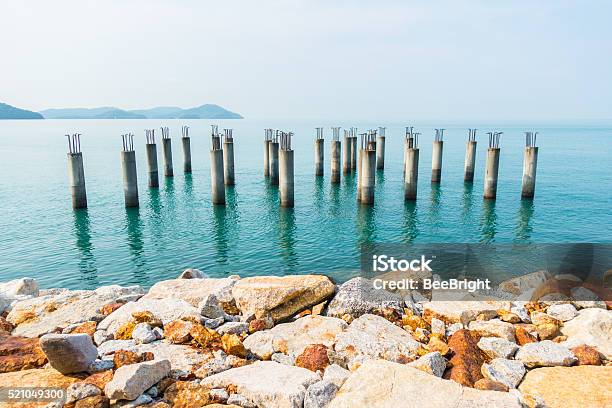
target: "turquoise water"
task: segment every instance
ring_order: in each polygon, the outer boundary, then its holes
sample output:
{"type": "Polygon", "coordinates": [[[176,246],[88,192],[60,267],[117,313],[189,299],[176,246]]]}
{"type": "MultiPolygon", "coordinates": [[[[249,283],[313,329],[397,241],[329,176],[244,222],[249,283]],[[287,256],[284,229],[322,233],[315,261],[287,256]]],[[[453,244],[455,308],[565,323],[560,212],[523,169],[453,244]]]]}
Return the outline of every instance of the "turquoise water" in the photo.
{"type": "Polygon", "coordinates": [[[342,281],[359,269],[359,251],[361,243],[450,242],[551,242],[611,242],[612,210],[612,126],[537,126],[482,124],[412,123],[421,134],[419,197],[415,204],[403,202],[402,151],[404,123],[331,123],[262,121],[52,120],[44,121],[0,121],[1,178],[0,187],[0,281],[23,276],[37,277],[43,287],[90,288],[109,283],[150,285],[158,280],[174,277],[186,267],[196,267],[213,276],[304,273],[327,273],[342,281]],[[386,169],[377,175],[375,207],[363,208],[356,204],[356,176],[344,177],[339,187],[329,185],[329,141],[332,125],[357,126],[362,130],[380,125],[387,126],[386,169]],[[277,189],[268,185],[262,174],[262,150],[263,130],[266,126],[295,131],[295,209],[279,209],[277,189]],[[211,123],[234,128],[237,186],[227,191],[227,207],[214,207],[210,204],[209,131],[211,123]],[[169,125],[173,142],[175,178],[160,180],[160,190],[147,189],[143,129],[169,125]],[[89,209],[72,211],[68,184],[65,133],[81,132],[89,209]],[[135,132],[141,208],[124,209],[120,163],[121,133],[135,132]],[[486,136],[488,130],[503,131],[497,201],[482,200],[486,136]],[[538,130],[539,157],[535,201],[520,201],[524,130],[538,130]],[[479,127],[476,174],[473,186],[463,184],[463,164],[467,127],[479,127]],[[446,127],[441,186],[430,185],[432,127],[446,127]],[[326,125],[326,177],[314,178],[314,127],[326,125]],[[191,126],[193,174],[183,174],[180,129],[184,124],[191,126]]]}

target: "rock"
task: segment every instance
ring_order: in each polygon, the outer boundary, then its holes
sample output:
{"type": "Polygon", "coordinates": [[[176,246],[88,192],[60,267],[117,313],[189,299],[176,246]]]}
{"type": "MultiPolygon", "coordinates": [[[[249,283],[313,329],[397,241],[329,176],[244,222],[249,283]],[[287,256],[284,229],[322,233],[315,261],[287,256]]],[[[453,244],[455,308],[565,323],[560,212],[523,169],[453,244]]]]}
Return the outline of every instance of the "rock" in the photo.
{"type": "Polygon", "coordinates": [[[254,319],[249,322],[249,333],[253,333],[264,330],[270,329],[274,326],[274,322],[271,317],[267,316],[266,317],[259,319],[254,319]]]}
{"type": "Polygon", "coordinates": [[[11,298],[15,298],[19,296],[26,296],[35,297],[39,295],[39,288],[36,279],[26,277],[24,278],[17,279],[2,283],[0,283],[0,297],[11,298]]]}
{"type": "Polygon", "coordinates": [[[445,356],[449,354],[450,348],[447,343],[441,340],[437,337],[431,337],[426,347],[427,350],[431,352],[438,352],[443,356],[445,356]]]}
{"type": "Polygon", "coordinates": [[[478,335],[482,336],[491,337],[489,336],[502,338],[512,342],[516,341],[515,340],[515,330],[513,325],[509,323],[502,321],[498,319],[493,319],[486,321],[474,321],[470,322],[468,327],[470,331],[475,331],[478,335]]]}
{"type": "Polygon", "coordinates": [[[333,364],[328,366],[325,371],[323,376],[323,380],[329,381],[335,384],[339,389],[350,375],[350,371],[341,367],[337,364],[333,364]]]}
{"type": "Polygon", "coordinates": [[[574,318],[578,313],[575,307],[571,304],[567,303],[568,304],[556,304],[549,306],[546,312],[548,315],[558,320],[563,322],[568,321],[574,318]]]}
{"type": "Polygon", "coordinates": [[[107,341],[112,340],[114,339],[114,335],[103,330],[98,330],[94,333],[93,337],[94,343],[98,346],[107,341]]]}
{"type": "Polygon", "coordinates": [[[449,340],[449,347],[453,350],[454,354],[450,361],[451,368],[449,374],[450,379],[462,385],[469,387],[473,387],[476,381],[482,378],[481,367],[488,360],[488,356],[476,345],[480,339],[478,335],[467,330],[463,329],[454,333],[449,340]]]}
{"type": "Polygon", "coordinates": [[[69,331],[64,330],[61,334],[88,334],[91,338],[95,334],[97,323],[96,321],[88,321],[76,325],[68,330],[69,331]]]}
{"type": "Polygon", "coordinates": [[[485,363],[481,366],[481,371],[484,377],[490,379],[488,380],[499,382],[505,385],[509,388],[516,388],[522,379],[526,372],[526,369],[521,361],[510,360],[501,358],[494,358],[489,364],[485,363]]]}
{"type": "Polygon", "coordinates": [[[240,367],[248,363],[247,361],[233,355],[228,355],[222,350],[213,351],[213,357],[201,364],[198,369],[194,371],[195,376],[199,378],[203,378],[234,368],[240,367]]]}
{"type": "Polygon", "coordinates": [[[123,366],[133,364],[140,363],[146,361],[150,361],[154,359],[154,357],[151,352],[139,353],[128,350],[118,350],[113,354],[113,358],[112,362],[116,370],[117,369],[123,366]]]}
{"type": "Polygon", "coordinates": [[[515,305],[511,307],[510,312],[516,315],[520,318],[523,323],[531,323],[531,319],[528,312],[525,307],[526,306],[522,305],[515,304],[515,305]]]}
{"type": "Polygon", "coordinates": [[[375,407],[380,408],[394,408],[406,406],[415,407],[441,408],[456,407],[482,407],[517,408],[521,406],[517,398],[511,394],[492,391],[484,391],[461,387],[459,384],[430,375],[414,368],[399,364],[382,360],[370,360],[365,363],[347,379],[327,408],[375,407]]]}
{"type": "Polygon", "coordinates": [[[302,353],[295,359],[295,366],[305,368],[315,372],[319,370],[324,371],[329,364],[328,349],[325,345],[321,344],[314,344],[306,347],[302,353]]]}
{"type": "MultiPolygon", "coordinates": [[[[163,299],[142,298],[136,302],[130,302],[113,312],[98,324],[98,329],[103,330],[114,334],[120,327],[134,319],[132,314],[140,312],[148,312],[160,319],[165,326],[174,320],[185,319],[192,319],[199,321],[200,315],[196,308],[182,300],[173,298],[163,299]]],[[[192,282],[189,280],[182,280],[182,282],[192,282]]]]}
{"type": "Polygon", "coordinates": [[[190,268],[185,270],[176,278],[179,279],[203,279],[208,277],[208,276],[198,269],[190,268]]]}
{"type": "Polygon", "coordinates": [[[531,368],[541,366],[569,366],[578,360],[566,347],[548,340],[545,340],[537,343],[529,343],[525,345],[516,353],[515,358],[516,360],[520,360],[526,366],[531,368]]]}
{"type": "Polygon", "coordinates": [[[612,367],[584,366],[560,367],[540,368],[529,371],[518,389],[525,395],[531,395],[542,399],[546,407],[553,408],[565,408],[571,406],[575,406],[583,408],[608,407],[612,406],[612,390],[610,386],[610,378],[612,378],[612,367]]]}
{"type": "Polygon", "coordinates": [[[216,329],[217,333],[221,335],[228,334],[235,334],[240,335],[244,333],[247,333],[249,328],[249,324],[244,322],[227,322],[216,329]]]}
{"type": "Polygon", "coordinates": [[[594,347],[609,360],[612,360],[612,311],[605,310],[597,308],[581,309],[575,318],[565,323],[561,330],[562,334],[569,337],[565,343],[568,347],[573,347],[584,344],[594,347]]]}
{"type": "Polygon", "coordinates": [[[221,338],[222,346],[224,351],[229,355],[234,355],[241,358],[247,358],[247,351],[239,337],[235,334],[224,334],[221,338]]]}
{"type": "MultiPolygon", "coordinates": [[[[270,361],[259,361],[252,364],[228,370],[203,379],[200,384],[212,388],[222,388],[233,386],[237,393],[258,406],[264,406],[268,408],[295,408],[302,407],[307,387],[321,379],[318,375],[307,369],[275,363],[270,361]]],[[[233,403],[230,396],[227,403],[233,403]]]]}
{"type": "Polygon", "coordinates": [[[103,316],[107,316],[124,305],[124,304],[128,302],[122,302],[114,301],[104,305],[99,309],[99,313],[103,315],[103,316]]]}
{"type": "Polygon", "coordinates": [[[109,399],[105,396],[99,395],[87,397],[86,398],[79,400],[75,403],[74,408],[110,408],[110,403],[109,399]]]}
{"type": "Polygon", "coordinates": [[[29,337],[36,337],[53,331],[57,328],[64,328],[71,325],[89,321],[97,321],[99,317],[99,309],[106,304],[125,294],[144,291],[140,286],[122,287],[114,285],[99,288],[94,291],[87,291],[83,290],[73,291],[66,290],[55,294],[51,294],[17,302],[7,317],[7,320],[16,326],[13,334],[29,337]]]}
{"type": "Polygon", "coordinates": [[[114,369],[115,367],[114,361],[110,360],[94,360],[90,365],[87,370],[87,372],[91,373],[95,373],[102,372],[114,369]]]}
{"type": "Polygon", "coordinates": [[[65,374],[87,371],[90,365],[96,358],[98,354],[97,350],[92,341],[91,337],[85,334],[66,335],[62,334],[46,334],[40,338],[40,345],[48,360],[51,366],[58,371],[65,374]]]}
{"type": "Polygon", "coordinates": [[[221,306],[219,300],[215,294],[210,293],[206,296],[198,303],[197,307],[201,315],[207,318],[212,319],[222,318],[225,320],[227,314],[226,313],[221,306]]]}
{"type": "Polygon", "coordinates": [[[384,311],[389,309],[401,315],[403,309],[404,301],[401,295],[387,291],[383,289],[375,289],[372,281],[361,277],[356,277],[346,282],[339,287],[338,291],[328,305],[327,316],[341,318],[346,315],[357,318],[365,314],[383,314],[384,311]]]}
{"type": "Polygon", "coordinates": [[[345,331],[338,334],[334,348],[338,357],[344,360],[352,371],[367,359],[382,359],[399,362],[409,362],[416,356],[416,352],[421,346],[409,333],[379,316],[368,314],[364,314],[353,321],[345,331]]]}
{"type": "Polygon", "coordinates": [[[295,275],[293,276],[268,276],[250,277],[239,280],[233,287],[232,292],[236,305],[244,315],[254,314],[257,319],[269,314],[275,322],[282,321],[303,310],[324,301],[334,293],[334,284],[326,276],[316,275],[295,275]]]}
{"type": "Polygon", "coordinates": [[[147,323],[138,323],[134,328],[132,334],[132,338],[138,343],[150,343],[158,339],[151,326],[147,323]]]}
{"type": "Polygon", "coordinates": [[[77,382],[69,386],[66,391],[66,403],[72,403],[85,398],[93,396],[101,395],[102,392],[100,388],[92,384],[84,382],[77,382]]]}
{"type": "Polygon", "coordinates": [[[434,334],[441,336],[445,336],[446,334],[446,327],[445,322],[434,317],[432,317],[431,322],[431,333],[434,334]]]}
{"type": "Polygon", "coordinates": [[[303,352],[305,347],[311,344],[322,344],[330,348],[334,343],[336,336],[349,326],[343,320],[335,318],[322,316],[306,316],[293,322],[280,324],[269,330],[255,332],[247,337],[244,341],[244,346],[261,359],[269,359],[274,352],[281,352],[290,355],[295,358],[303,352]]]}
{"type": "Polygon", "coordinates": [[[175,320],[165,325],[164,329],[164,333],[166,340],[172,343],[177,344],[184,344],[190,342],[192,338],[191,333],[192,330],[196,324],[195,322],[184,320],[175,320]]]}
{"type": "Polygon", "coordinates": [[[151,287],[149,291],[141,300],[177,298],[184,301],[194,307],[198,307],[198,304],[204,299],[211,294],[215,295],[220,302],[225,302],[229,303],[233,302],[232,289],[236,282],[240,282],[239,278],[227,278],[179,279],[167,280],[158,282],[151,287]]]}
{"type": "Polygon", "coordinates": [[[190,408],[203,407],[213,401],[213,399],[209,393],[209,389],[193,382],[183,381],[177,381],[167,388],[164,393],[164,399],[170,403],[173,408],[190,408]]]}
{"type": "Polygon", "coordinates": [[[99,389],[103,390],[106,384],[112,380],[113,376],[113,370],[108,370],[97,373],[93,374],[84,379],[82,382],[92,384],[99,388],[99,389]]]}
{"type": "Polygon", "coordinates": [[[503,291],[517,295],[521,294],[531,289],[536,289],[543,285],[548,280],[552,278],[552,274],[544,270],[542,270],[509,279],[499,284],[499,289],[503,291]]]}
{"type": "MultiPolygon", "coordinates": [[[[4,318],[5,317],[0,316],[0,334],[7,333],[5,334],[10,334],[14,328],[14,326],[4,318]]],[[[0,308],[1,310],[1,305],[0,308]]]]}
{"type": "Polygon", "coordinates": [[[211,329],[216,329],[221,325],[223,324],[225,320],[224,317],[220,317],[213,319],[209,319],[205,321],[205,327],[211,329]]]}
{"type": "Polygon", "coordinates": [[[145,394],[142,394],[132,401],[117,401],[114,405],[113,403],[113,408],[137,408],[145,406],[149,404],[153,401],[149,395],[145,394]]]}
{"type": "Polygon", "coordinates": [[[515,333],[516,343],[521,346],[530,343],[536,342],[538,341],[537,337],[530,334],[528,330],[526,328],[519,326],[515,326],[515,333]]]}
{"type": "Polygon", "coordinates": [[[494,337],[482,337],[478,342],[477,346],[483,351],[492,359],[498,358],[502,358],[507,359],[513,356],[519,348],[516,343],[507,340],[502,338],[494,337]]]}
{"type": "Polygon", "coordinates": [[[29,338],[17,336],[12,336],[5,334],[0,334],[0,373],[4,373],[41,367],[47,363],[47,358],[40,346],[39,339],[29,338]]]}
{"type": "Polygon", "coordinates": [[[498,310],[499,319],[504,322],[511,323],[513,324],[522,322],[522,321],[521,317],[517,314],[510,311],[498,310]]]}
{"type": "Polygon", "coordinates": [[[558,335],[561,324],[561,322],[545,313],[535,311],[531,313],[531,318],[532,322],[536,327],[538,335],[541,340],[547,340],[552,339],[558,335]]]}
{"type": "Polygon", "coordinates": [[[408,363],[408,366],[413,367],[430,374],[434,375],[438,377],[442,377],[446,368],[447,361],[440,352],[434,352],[423,355],[415,361],[408,363]]]}
{"type": "Polygon", "coordinates": [[[508,392],[509,388],[505,385],[499,382],[491,380],[487,378],[482,378],[475,383],[474,386],[475,389],[484,390],[498,391],[503,392],[508,392]]]}
{"type": "Polygon", "coordinates": [[[134,400],[146,390],[169,374],[171,367],[170,361],[166,360],[155,360],[134,364],[128,365],[121,367],[116,370],[112,380],[104,386],[105,395],[112,399],[121,399],[134,400]]]}
{"type": "Polygon", "coordinates": [[[502,309],[509,309],[510,302],[490,301],[432,301],[424,304],[423,309],[423,318],[428,321],[432,318],[436,318],[443,321],[448,324],[456,323],[460,323],[467,326],[471,321],[476,320],[477,315],[481,315],[490,318],[497,316],[497,310],[502,309]]]}
{"type": "Polygon", "coordinates": [[[579,309],[592,308],[600,308],[606,310],[607,308],[607,302],[601,299],[597,294],[590,290],[584,287],[580,286],[581,287],[572,287],[570,291],[573,302],[572,300],[573,305],[579,309]]]}
{"type": "MultiPolygon", "coordinates": [[[[227,401],[228,406],[236,407],[249,408],[257,408],[257,406],[243,396],[238,394],[234,394],[230,395],[227,401]]],[[[219,407],[217,408],[221,408],[223,407],[219,407]]]]}
{"type": "Polygon", "coordinates": [[[448,325],[446,328],[446,332],[445,334],[447,338],[450,338],[453,334],[459,330],[462,330],[464,327],[462,323],[455,323],[448,325]]]}
{"type": "Polygon", "coordinates": [[[325,408],[334,397],[339,388],[334,383],[323,380],[310,385],[307,390],[304,399],[304,408],[325,408]]]}
{"type": "MultiPolygon", "coordinates": [[[[18,387],[56,387],[66,389],[72,384],[81,380],[82,376],[76,375],[66,376],[53,369],[49,368],[47,369],[30,369],[0,374],[0,381],[1,387],[11,388],[18,387]]],[[[25,404],[8,404],[4,405],[0,402],[0,407],[21,407],[25,408],[29,406],[25,404]]]]}
{"type": "Polygon", "coordinates": [[[222,389],[212,389],[208,392],[212,400],[218,402],[226,402],[229,397],[229,393],[224,389],[220,388],[222,389]]]}
{"type": "Polygon", "coordinates": [[[581,345],[571,349],[571,352],[575,355],[578,360],[577,365],[602,365],[600,354],[595,348],[587,345],[581,345]]]}
{"type": "Polygon", "coordinates": [[[295,358],[292,357],[283,353],[275,353],[271,355],[270,360],[279,363],[291,366],[295,365],[295,358]]]}
{"type": "Polygon", "coordinates": [[[177,345],[159,341],[146,344],[137,344],[132,340],[113,340],[103,344],[98,350],[100,357],[107,358],[111,356],[118,350],[126,350],[134,352],[139,355],[149,352],[153,354],[155,360],[166,359],[170,361],[173,372],[182,372],[189,373],[193,372],[203,364],[210,360],[211,357],[209,352],[184,345],[177,345]]]}
{"type": "MultiPolygon", "coordinates": [[[[222,342],[223,342],[221,337],[218,333],[203,326],[198,324],[193,326],[190,333],[193,338],[195,344],[199,345],[202,349],[218,349],[223,347],[222,342]]],[[[233,339],[231,343],[235,343],[233,339]]]]}

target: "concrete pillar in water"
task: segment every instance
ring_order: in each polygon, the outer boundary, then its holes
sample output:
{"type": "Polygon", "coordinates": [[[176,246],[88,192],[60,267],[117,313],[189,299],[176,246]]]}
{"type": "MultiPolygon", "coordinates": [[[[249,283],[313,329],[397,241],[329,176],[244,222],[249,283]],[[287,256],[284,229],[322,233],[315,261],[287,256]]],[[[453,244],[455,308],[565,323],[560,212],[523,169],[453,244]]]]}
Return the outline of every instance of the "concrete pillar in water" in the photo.
{"type": "Polygon", "coordinates": [[[235,185],[235,177],[234,156],[233,129],[225,129],[225,139],[223,147],[223,153],[224,175],[224,181],[225,185],[231,186],[235,185]]]}
{"type": "Polygon", "coordinates": [[[278,137],[276,134],[269,145],[269,171],[270,183],[273,185],[279,185],[279,148],[278,137]]]}
{"type": "Polygon", "coordinates": [[[315,176],[324,176],[324,145],[323,132],[323,128],[316,128],[317,132],[317,136],[315,140],[315,176]]]}
{"type": "Polygon", "coordinates": [[[433,143],[432,156],[432,174],[431,183],[440,183],[441,181],[442,160],[443,152],[443,133],[445,129],[436,129],[435,139],[433,143]]]}
{"type": "Polygon", "coordinates": [[[351,170],[351,149],[352,139],[347,130],[344,130],[344,142],[342,148],[343,174],[349,174],[351,170]]]}
{"type": "Polygon", "coordinates": [[[211,186],[212,192],[211,197],[213,205],[224,205],[225,203],[224,166],[223,163],[223,151],[221,148],[221,138],[216,131],[217,127],[213,124],[212,147],[210,151],[211,175],[211,186]]]}
{"type": "Polygon", "coordinates": [[[473,182],[474,177],[475,165],[475,161],[477,142],[474,140],[468,140],[466,148],[465,160],[464,171],[464,181],[469,183],[473,182]]]}
{"type": "MultiPolygon", "coordinates": [[[[358,149],[357,144],[357,137],[356,135],[352,137],[351,152],[351,171],[356,170],[357,166],[357,153],[358,149]]],[[[356,133],[356,128],[355,131],[356,133]]]]}
{"type": "Polygon", "coordinates": [[[487,150],[487,154],[485,175],[484,184],[484,199],[495,199],[496,197],[500,154],[499,141],[502,132],[497,132],[493,133],[489,132],[489,147],[487,150]]]}
{"type": "Polygon", "coordinates": [[[379,127],[379,130],[376,142],[376,169],[384,169],[385,147],[386,131],[386,127],[379,127]]]}
{"type": "Polygon", "coordinates": [[[361,200],[361,193],[362,185],[361,181],[363,174],[363,169],[362,171],[363,163],[363,149],[359,148],[358,152],[357,161],[358,164],[357,169],[357,201],[360,202],[361,200]]]}
{"type": "Polygon", "coordinates": [[[157,156],[157,150],[154,135],[154,130],[153,129],[149,130],[145,130],[146,142],[146,153],[148,169],[148,187],[155,188],[159,187],[158,167],[157,156]]]}
{"type": "Polygon", "coordinates": [[[69,152],[67,153],[68,161],[68,167],[69,179],[72,201],[72,206],[74,209],[83,208],[87,208],[87,199],[82,152],[80,150],[80,134],[75,134],[71,135],[68,135],[69,152]]]}
{"type": "Polygon", "coordinates": [[[192,173],[191,149],[190,145],[189,128],[188,126],[182,126],[182,141],[183,153],[184,173],[192,173]]]}
{"type": "Polygon", "coordinates": [[[416,200],[417,196],[418,174],[419,150],[416,144],[416,138],[411,138],[406,140],[405,159],[406,157],[405,166],[404,190],[405,200],[416,200]]]}
{"type": "Polygon", "coordinates": [[[535,193],[536,174],[537,170],[538,148],[536,145],[537,132],[526,132],[526,146],[524,154],[524,161],[522,182],[521,197],[524,198],[533,198],[535,193]]]}
{"type": "Polygon", "coordinates": [[[360,202],[364,205],[374,205],[375,189],[376,167],[376,144],[375,140],[376,136],[374,132],[366,136],[364,148],[361,151],[361,186],[360,194],[361,196],[360,202]]]}
{"type": "Polygon", "coordinates": [[[162,135],[162,140],[164,163],[164,175],[167,177],[173,177],[172,149],[170,136],[169,135],[169,127],[161,127],[162,135]]]}
{"type": "Polygon", "coordinates": [[[341,143],[339,139],[339,127],[332,127],[333,133],[331,144],[331,183],[334,184],[339,183],[341,178],[340,173],[341,159],[340,157],[341,143]]]}
{"type": "Polygon", "coordinates": [[[269,177],[270,164],[269,159],[269,151],[270,147],[269,146],[271,142],[273,129],[265,129],[264,150],[264,177],[269,177]]]}
{"type": "Polygon", "coordinates": [[[279,163],[279,181],[280,203],[281,207],[294,207],[294,152],[291,148],[291,141],[292,133],[282,133],[280,138],[279,163]]]}
{"type": "Polygon", "coordinates": [[[123,140],[123,149],[121,152],[121,159],[124,195],[125,207],[139,207],[137,172],[135,153],[133,146],[133,134],[127,134],[122,136],[123,140]]]}

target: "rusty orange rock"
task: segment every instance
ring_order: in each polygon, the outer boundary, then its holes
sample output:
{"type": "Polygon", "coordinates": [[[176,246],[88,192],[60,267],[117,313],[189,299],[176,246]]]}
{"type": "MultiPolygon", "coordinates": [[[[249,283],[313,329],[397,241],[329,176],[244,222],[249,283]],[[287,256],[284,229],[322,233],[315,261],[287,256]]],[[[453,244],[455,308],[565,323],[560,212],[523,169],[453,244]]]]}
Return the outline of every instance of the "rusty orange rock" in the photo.
{"type": "Polygon", "coordinates": [[[236,356],[242,358],[247,358],[247,351],[244,346],[239,336],[235,334],[229,334],[225,333],[221,338],[222,345],[224,350],[226,354],[236,356]]]}
{"type": "Polygon", "coordinates": [[[100,395],[92,396],[79,400],[74,404],[74,408],[110,408],[110,400],[106,396],[100,395]]]}
{"type": "Polygon", "coordinates": [[[167,387],[164,393],[164,399],[174,408],[196,408],[203,407],[209,404],[212,400],[209,394],[209,389],[193,382],[181,381],[177,381],[167,387]]]}
{"type": "Polygon", "coordinates": [[[581,345],[570,349],[578,359],[577,365],[595,365],[597,366],[602,365],[601,357],[598,351],[593,347],[586,345],[581,345]]]}
{"type": "Polygon", "coordinates": [[[107,383],[111,381],[113,377],[113,370],[108,370],[97,373],[94,373],[83,380],[84,383],[92,384],[103,390],[107,383]]]}
{"type": "Polygon", "coordinates": [[[436,351],[440,352],[443,356],[447,355],[450,351],[450,349],[449,345],[439,338],[435,336],[432,336],[429,341],[427,345],[427,349],[431,352],[435,352],[436,351]]]}
{"type": "Polygon", "coordinates": [[[141,323],[147,323],[154,327],[162,327],[163,325],[162,321],[151,312],[149,311],[138,311],[132,313],[132,317],[136,324],[141,323]]]}
{"type": "Polygon", "coordinates": [[[515,336],[517,344],[522,346],[528,343],[536,342],[538,341],[536,337],[529,333],[529,331],[524,327],[516,324],[515,329],[515,336]]]}
{"type": "Polygon", "coordinates": [[[300,355],[296,358],[295,363],[296,366],[308,369],[315,372],[319,370],[324,371],[329,364],[328,350],[326,346],[322,344],[315,344],[311,345],[308,345],[300,355]]]}
{"type": "Polygon", "coordinates": [[[506,385],[499,382],[490,380],[485,378],[483,378],[479,380],[474,384],[474,388],[481,390],[490,390],[495,391],[508,392],[509,388],[506,385]]]}
{"type": "Polygon", "coordinates": [[[452,367],[449,371],[448,375],[450,379],[468,387],[473,387],[476,382],[482,378],[481,367],[483,363],[488,362],[489,358],[481,349],[476,346],[481,337],[465,329],[461,329],[454,333],[450,338],[448,344],[454,354],[450,361],[452,367]]]}
{"type": "Polygon", "coordinates": [[[83,323],[82,323],[71,331],[70,330],[70,334],[76,334],[83,333],[93,337],[94,332],[95,333],[97,325],[97,322],[93,321],[88,321],[83,323]]]}
{"type": "Polygon", "coordinates": [[[146,352],[139,354],[135,352],[127,350],[117,350],[113,356],[113,361],[115,365],[115,370],[124,365],[134,364],[146,361],[150,361],[154,359],[154,355],[150,352],[146,352]]]}
{"type": "Polygon", "coordinates": [[[99,311],[101,315],[107,316],[124,305],[124,303],[112,302],[101,307],[99,311]]]}
{"type": "Polygon", "coordinates": [[[183,344],[187,343],[191,341],[192,337],[190,332],[195,325],[195,323],[189,321],[181,320],[175,320],[165,325],[164,330],[164,336],[166,340],[172,343],[177,344],[183,344]]]}
{"type": "Polygon", "coordinates": [[[47,359],[40,346],[38,338],[29,338],[4,334],[0,334],[0,373],[4,373],[41,367],[47,363],[47,359]]]}
{"type": "Polygon", "coordinates": [[[4,317],[0,316],[0,334],[4,333],[9,334],[12,332],[13,328],[14,328],[12,324],[5,319],[4,317]]]}
{"type": "Polygon", "coordinates": [[[136,324],[133,320],[130,320],[118,328],[115,334],[114,335],[114,339],[117,340],[129,340],[132,338],[132,334],[136,324]]]}
{"type": "Polygon", "coordinates": [[[223,348],[221,337],[216,331],[209,329],[205,327],[200,324],[194,324],[191,328],[190,334],[196,344],[197,345],[203,348],[216,350],[217,349],[223,348]]]}

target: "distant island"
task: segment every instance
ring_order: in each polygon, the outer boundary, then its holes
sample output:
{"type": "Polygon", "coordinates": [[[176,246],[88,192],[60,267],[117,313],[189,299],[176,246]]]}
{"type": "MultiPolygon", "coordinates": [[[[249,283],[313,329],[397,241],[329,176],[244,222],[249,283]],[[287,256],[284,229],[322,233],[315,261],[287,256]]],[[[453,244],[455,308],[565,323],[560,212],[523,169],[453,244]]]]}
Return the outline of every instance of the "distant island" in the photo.
{"type": "Polygon", "coordinates": [[[200,106],[191,108],[184,109],[179,107],[156,107],[149,109],[125,110],[114,107],[84,108],[48,109],[39,112],[47,119],[243,119],[241,115],[230,111],[220,106],[213,104],[205,104],[200,106]]]}
{"type": "Polygon", "coordinates": [[[39,113],[18,108],[4,103],[0,103],[0,119],[43,119],[43,115],[39,113]]]}

